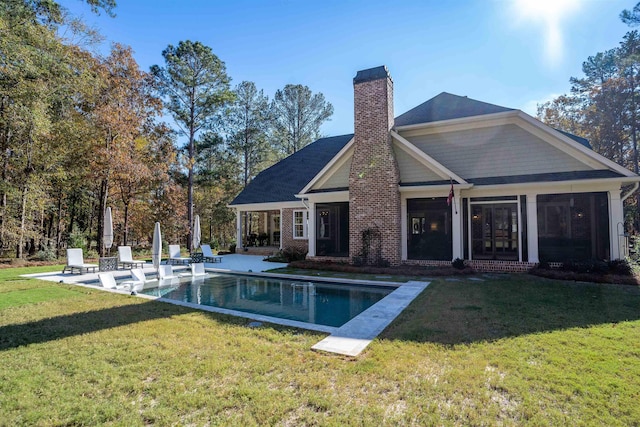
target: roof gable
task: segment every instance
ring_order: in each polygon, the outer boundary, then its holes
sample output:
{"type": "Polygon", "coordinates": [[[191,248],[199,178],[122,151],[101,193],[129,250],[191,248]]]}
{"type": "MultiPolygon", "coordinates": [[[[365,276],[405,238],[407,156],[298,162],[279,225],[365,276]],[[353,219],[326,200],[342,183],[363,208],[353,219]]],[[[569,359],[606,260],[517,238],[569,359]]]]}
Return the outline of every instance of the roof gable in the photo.
{"type": "Polygon", "coordinates": [[[395,127],[403,126],[469,117],[510,111],[514,111],[514,109],[499,106],[444,92],[395,118],[395,127]]]}
{"type": "Polygon", "coordinates": [[[353,134],[324,138],[318,140],[298,151],[258,174],[236,198],[229,205],[291,201],[297,201],[296,195],[309,183],[343,147],[353,138],[353,134]]]}

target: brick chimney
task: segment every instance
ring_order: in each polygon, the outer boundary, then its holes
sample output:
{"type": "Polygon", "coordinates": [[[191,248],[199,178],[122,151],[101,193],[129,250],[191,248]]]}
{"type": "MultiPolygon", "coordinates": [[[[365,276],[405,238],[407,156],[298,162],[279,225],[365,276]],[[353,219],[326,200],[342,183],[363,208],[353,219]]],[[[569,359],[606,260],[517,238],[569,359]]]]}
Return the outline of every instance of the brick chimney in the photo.
{"type": "Polygon", "coordinates": [[[401,214],[399,186],[400,176],[389,132],[394,124],[393,101],[393,82],[385,65],[375,68],[359,71],[354,79],[354,122],[355,133],[354,150],[349,179],[349,220],[350,256],[353,261],[355,256],[367,263],[376,263],[382,260],[394,265],[400,264],[401,214]]]}

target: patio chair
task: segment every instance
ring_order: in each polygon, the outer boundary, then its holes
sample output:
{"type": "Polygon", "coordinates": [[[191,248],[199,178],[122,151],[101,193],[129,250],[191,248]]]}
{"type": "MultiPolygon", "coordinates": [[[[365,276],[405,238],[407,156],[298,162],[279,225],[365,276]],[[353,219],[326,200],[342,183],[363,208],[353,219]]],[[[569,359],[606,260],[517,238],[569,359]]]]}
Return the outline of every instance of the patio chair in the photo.
{"type": "Polygon", "coordinates": [[[161,280],[168,280],[176,278],[178,278],[178,276],[174,274],[172,265],[168,264],[164,264],[166,265],[161,265],[158,271],[158,278],[161,280]]]}
{"type": "Polygon", "coordinates": [[[169,245],[169,258],[167,262],[170,264],[176,263],[183,264],[188,264],[192,261],[190,257],[183,257],[181,256],[180,245],[169,245]]]}
{"type": "Polygon", "coordinates": [[[204,263],[192,263],[191,266],[192,276],[203,276],[207,274],[204,267],[204,263]]]}
{"type": "Polygon", "coordinates": [[[144,265],[146,261],[138,260],[133,260],[132,255],[131,246],[119,246],[118,249],[119,266],[131,268],[135,268],[139,266],[141,269],[144,265]]]}
{"type": "Polygon", "coordinates": [[[90,268],[94,274],[95,270],[99,265],[93,264],[84,263],[83,254],[83,250],[80,248],[71,248],[67,250],[67,265],[63,269],[63,275],[68,269],[72,274],[75,268],[80,271],[81,274],[85,269],[88,274],[90,268]]]}
{"type": "MultiPolygon", "coordinates": [[[[131,275],[133,279],[132,286],[132,292],[138,292],[146,288],[148,284],[153,282],[157,282],[157,279],[147,279],[142,268],[132,268],[131,271],[131,275]]],[[[154,287],[158,285],[156,284],[148,287],[154,287]]]]}
{"type": "Polygon", "coordinates": [[[131,290],[133,286],[133,282],[129,281],[118,284],[115,279],[111,272],[103,272],[98,274],[99,281],[101,286],[107,289],[124,290],[131,290]]]}
{"type": "Polygon", "coordinates": [[[218,262],[222,262],[222,256],[218,255],[214,255],[210,246],[210,245],[203,244],[201,246],[203,257],[203,261],[206,262],[211,262],[213,263],[218,262]]]}

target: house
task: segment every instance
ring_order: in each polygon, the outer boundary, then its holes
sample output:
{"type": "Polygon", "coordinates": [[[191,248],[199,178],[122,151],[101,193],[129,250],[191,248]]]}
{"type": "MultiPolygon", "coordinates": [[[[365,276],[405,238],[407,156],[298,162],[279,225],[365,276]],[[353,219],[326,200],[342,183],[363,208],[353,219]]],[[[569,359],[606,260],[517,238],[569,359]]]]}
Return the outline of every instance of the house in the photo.
{"type": "Polygon", "coordinates": [[[358,72],[354,80],[354,134],[320,139],[259,174],[230,204],[237,214],[237,248],[255,244],[255,236],[260,235],[264,244],[281,248],[296,247],[308,252],[308,258],[338,260],[358,263],[439,265],[459,258],[481,270],[522,271],[541,261],[552,262],[592,259],[617,259],[625,256],[627,245],[624,227],[623,202],[638,188],[639,176],[594,152],[585,139],[551,128],[521,111],[446,93],[442,93],[395,118],[393,108],[393,82],[386,68],[382,66],[358,72]]]}

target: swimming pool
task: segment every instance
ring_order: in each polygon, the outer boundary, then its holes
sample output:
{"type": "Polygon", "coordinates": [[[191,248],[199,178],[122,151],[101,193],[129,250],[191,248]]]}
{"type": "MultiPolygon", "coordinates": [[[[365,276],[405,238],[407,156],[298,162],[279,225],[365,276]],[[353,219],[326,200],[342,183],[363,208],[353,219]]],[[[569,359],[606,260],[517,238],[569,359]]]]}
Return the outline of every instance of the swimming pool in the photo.
{"type": "Polygon", "coordinates": [[[182,278],[163,283],[158,287],[143,289],[138,293],[159,297],[170,300],[249,313],[314,324],[335,327],[340,327],[376,303],[397,288],[389,286],[372,286],[291,279],[220,273],[210,273],[205,277],[182,278]]]}

